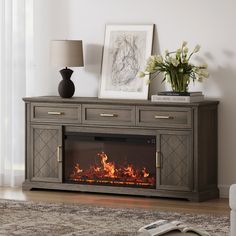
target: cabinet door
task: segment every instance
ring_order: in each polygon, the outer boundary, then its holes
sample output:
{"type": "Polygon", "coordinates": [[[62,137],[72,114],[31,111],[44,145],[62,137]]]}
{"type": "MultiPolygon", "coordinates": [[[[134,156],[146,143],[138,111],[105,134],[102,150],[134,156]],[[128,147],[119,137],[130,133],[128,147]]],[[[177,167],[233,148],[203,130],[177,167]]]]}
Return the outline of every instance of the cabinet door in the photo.
{"type": "Polygon", "coordinates": [[[157,155],[156,159],[157,163],[157,189],[179,190],[184,191],[191,191],[193,187],[193,163],[192,140],[192,135],[191,131],[158,131],[157,138],[157,155]]]}
{"type": "Polygon", "coordinates": [[[57,126],[35,125],[31,125],[31,135],[30,139],[31,143],[31,157],[30,159],[31,163],[30,167],[31,171],[31,181],[56,182],[62,182],[62,126],[57,126]]]}

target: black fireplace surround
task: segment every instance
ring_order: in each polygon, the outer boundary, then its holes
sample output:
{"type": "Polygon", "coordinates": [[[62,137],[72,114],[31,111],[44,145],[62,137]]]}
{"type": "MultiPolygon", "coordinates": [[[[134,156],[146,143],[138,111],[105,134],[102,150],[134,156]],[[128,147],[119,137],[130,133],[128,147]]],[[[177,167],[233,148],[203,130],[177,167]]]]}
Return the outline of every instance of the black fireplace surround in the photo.
{"type": "Polygon", "coordinates": [[[65,183],[91,184],[95,185],[122,186],[129,187],[156,188],[156,136],[116,134],[102,134],[70,132],[65,134],[64,167],[64,174],[63,178],[65,183]]]}

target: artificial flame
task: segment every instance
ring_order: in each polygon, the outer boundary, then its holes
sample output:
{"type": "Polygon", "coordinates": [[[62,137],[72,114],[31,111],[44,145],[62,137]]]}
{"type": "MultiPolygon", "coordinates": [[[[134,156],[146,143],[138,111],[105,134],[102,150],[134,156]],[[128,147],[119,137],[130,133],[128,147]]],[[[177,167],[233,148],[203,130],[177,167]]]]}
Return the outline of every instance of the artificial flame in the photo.
{"type": "Polygon", "coordinates": [[[84,172],[82,171],[84,170],[80,169],[80,165],[77,163],[75,167],[75,173],[79,173],[84,172]]]}
{"type": "Polygon", "coordinates": [[[96,154],[100,159],[100,165],[96,164],[91,166],[85,170],[81,169],[79,163],[76,164],[72,173],[70,176],[70,180],[91,183],[101,183],[110,184],[108,183],[117,184],[133,185],[142,186],[155,186],[155,178],[151,177],[146,167],[144,167],[140,170],[136,168],[131,164],[126,165],[117,167],[114,162],[109,162],[107,154],[104,152],[100,152],[96,154]]]}
{"type": "Polygon", "coordinates": [[[101,171],[101,168],[99,167],[94,167],[94,171],[97,172],[101,171]]]}
{"type": "Polygon", "coordinates": [[[105,173],[104,177],[116,178],[114,177],[116,177],[115,172],[117,172],[117,169],[116,171],[114,163],[110,162],[107,162],[108,158],[108,156],[103,152],[96,154],[99,155],[97,156],[101,158],[101,163],[103,167],[103,169],[105,173]]]}
{"type": "Polygon", "coordinates": [[[147,171],[145,167],[144,167],[142,171],[143,175],[145,178],[149,176],[150,175],[147,171]]]}
{"type": "Polygon", "coordinates": [[[124,174],[126,175],[134,178],[137,177],[137,176],[134,169],[132,165],[128,165],[127,167],[124,167],[124,174]]]}

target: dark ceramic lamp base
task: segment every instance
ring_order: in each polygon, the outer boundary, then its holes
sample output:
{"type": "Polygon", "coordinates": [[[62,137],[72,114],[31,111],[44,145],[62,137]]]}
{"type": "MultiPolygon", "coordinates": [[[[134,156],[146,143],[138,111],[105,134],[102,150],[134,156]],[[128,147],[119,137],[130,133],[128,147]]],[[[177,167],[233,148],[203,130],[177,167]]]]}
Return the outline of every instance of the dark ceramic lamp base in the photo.
{"type": "Polygon", "coordinates": [[[73,72],[74,71],[66,67],[65,69],[60,70],[61,76],[62,76],[62,80],[59,84],[58,89],[59,95],[63,98],[70,98],[74,95],[75,89],[74,83],[73,83],[71,79],[70,79],[73,72]]]}

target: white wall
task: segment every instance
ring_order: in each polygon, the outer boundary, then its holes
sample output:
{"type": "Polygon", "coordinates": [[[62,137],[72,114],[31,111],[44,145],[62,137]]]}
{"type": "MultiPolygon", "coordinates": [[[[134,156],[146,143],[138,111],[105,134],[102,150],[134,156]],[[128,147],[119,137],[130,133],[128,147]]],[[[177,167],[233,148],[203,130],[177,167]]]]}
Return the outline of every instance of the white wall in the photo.
{"type": "MultiPolygon", "coordinates": [[[[102,47],[104,40],[104,34],[105,24],[137,24],[154,23],[156,27],[154,42],[156,52],[161,52],[165,49],[176,49],[184,39],[193,47],[198,43],[203,46],[198,61],[204,60],[208,63],[211,76],[204,83],[191,86],[192,90],[202,90],[207,97],[220,99],[219,114],[219,185],[222,197],[227,194],[229,184],[236,183],[236,140],[236,92],[236,29],[235,25],[236,19],[236,0],[230,0],[221,1],[211,0],[127,0],[34,0],[34,14],[34,50],[34,76],[27,81],[27,96],[44,95],[57,95],[57,85],[60,80],[60,76],[57,70],[50,67],[49,62],[49,44],[52,39],[82,39],[84,43],[85,67],[74,69],[73,80],[76,86],[76,96],[97,96],[98,90],[98,84],[102,54],[102,47]]],[[[152,84],[152,93],[162,89],[159,81],[152,84]]]]}

